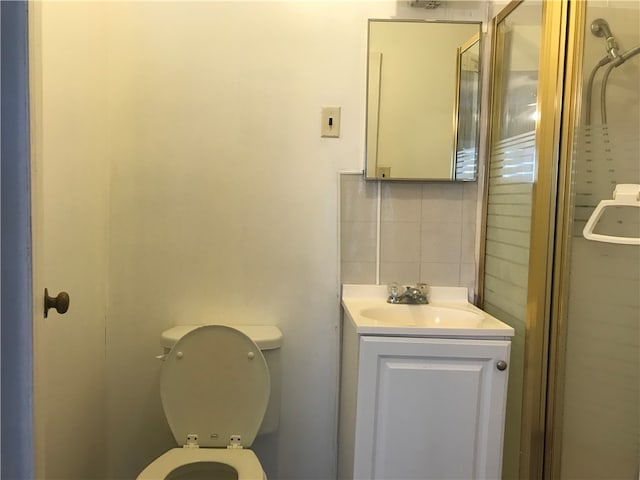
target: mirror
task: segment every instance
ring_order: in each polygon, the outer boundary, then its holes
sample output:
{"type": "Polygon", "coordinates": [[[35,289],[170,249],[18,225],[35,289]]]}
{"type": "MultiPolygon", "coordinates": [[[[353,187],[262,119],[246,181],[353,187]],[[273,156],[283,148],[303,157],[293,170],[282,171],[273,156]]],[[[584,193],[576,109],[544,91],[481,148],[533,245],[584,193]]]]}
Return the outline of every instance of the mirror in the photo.
{"type": "Polygon", "coordinates": [[[479,133],[480,75],[480,38],[479,33],[474,35],[463,45],[457,50],[456,86],[455,113],[454,117],[455,125],[454,150],[455,154],[454,165],[454,180],[459,181],[474,181],[477,177],[479,133]]]}
{"type": "Polygon", "coordinates": [[[406,20],[386,20],[370,19],[369,26],[367,83],[366,179],[400,180],[467,181],[476,179],[477,161],[480,76],[479,69],[472,67],[474,60],[479,67],[480,51],[480,22],[433,22],[406,20]],[[456,149],[461,152],[457,163],[456,149]]]}

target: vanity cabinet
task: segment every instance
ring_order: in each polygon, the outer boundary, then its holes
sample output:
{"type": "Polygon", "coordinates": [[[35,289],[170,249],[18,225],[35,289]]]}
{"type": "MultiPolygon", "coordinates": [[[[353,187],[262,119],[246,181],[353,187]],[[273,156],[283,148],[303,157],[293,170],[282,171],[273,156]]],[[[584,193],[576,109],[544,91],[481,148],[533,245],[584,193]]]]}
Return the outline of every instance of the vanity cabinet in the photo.
{"type": "Polygon", "coordinates": [[[499,479],[501,474],[504,418],[510,342],[507,337],[477,338],[435,338],[408,336],[364,335],[359,333],[346,314],[343,326],[339,448],[339,479],[393,479],[499,479]]]}

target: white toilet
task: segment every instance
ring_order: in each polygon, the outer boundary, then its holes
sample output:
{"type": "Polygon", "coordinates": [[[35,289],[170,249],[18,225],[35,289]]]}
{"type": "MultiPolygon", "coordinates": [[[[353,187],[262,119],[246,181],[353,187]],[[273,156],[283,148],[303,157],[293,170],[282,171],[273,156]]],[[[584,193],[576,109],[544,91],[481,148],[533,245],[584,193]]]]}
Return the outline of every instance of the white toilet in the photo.
{"type": "Polygon", "coordinates": [[[164,361],[161,372],[160,387],[162,404],[169,425],[177,442],[183,448],[173,448],[156,459],[139,474],[137,480],[265,480],[266,476],[256,455],[249,449],[257,434],[277,430],[279,418],[279,388],[280,374],[279,351],[283,334],[274,326],[183,325],[172,328],[162,333],[163,354],[158,357],[164,361]]]}

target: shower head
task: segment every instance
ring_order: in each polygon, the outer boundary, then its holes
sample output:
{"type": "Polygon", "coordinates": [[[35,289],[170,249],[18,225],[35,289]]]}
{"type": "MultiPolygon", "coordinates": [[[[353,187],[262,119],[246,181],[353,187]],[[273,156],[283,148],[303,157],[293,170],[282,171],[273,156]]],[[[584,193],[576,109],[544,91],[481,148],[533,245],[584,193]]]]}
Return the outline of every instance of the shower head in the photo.
{"type": "Polygon", "coordinates": [[[605,38],[607,54],[613,63],[619,63],[619,52],[618,54],[619,47],[615,38],[612,33],[607,21],[601,18],[597,18],[591,24],[591,32],[596,36],[605,38]]]}
{"type": "Polygon", "coordinates": [[[594,35],[598,37],[602,37],[606,38],[613,37],[613,35],[610,29],[608,22],[602,18],[598,18],[593,21],[591,25],[591,30],[594,35]]]}

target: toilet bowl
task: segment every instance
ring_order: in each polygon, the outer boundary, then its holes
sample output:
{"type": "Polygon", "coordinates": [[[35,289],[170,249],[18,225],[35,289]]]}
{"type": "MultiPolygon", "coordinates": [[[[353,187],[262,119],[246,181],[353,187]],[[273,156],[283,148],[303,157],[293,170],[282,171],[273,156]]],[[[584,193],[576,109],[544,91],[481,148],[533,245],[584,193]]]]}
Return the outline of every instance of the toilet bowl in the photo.
{"type": "Polygon", "coordinates": [[[265,480],[266,476],[257,457],[249,448],[259,431],[269,403],[271,387],[269,368],[260,347],[247,333],[257,338],[265,350],[279,348],[282,336],[276,327],[233,327],[221,325],[204,325],[200,326],[180,326],[163,333],[163,341],[173,338],[170,350],[165,343],[165,354],[158,357],[164,360],[160,377],[161,399],[166,418],[176,441],[183,448],[173,448],[156,459],[139,474],[138,480],[162,479],[167,480],[265,480]]]}

